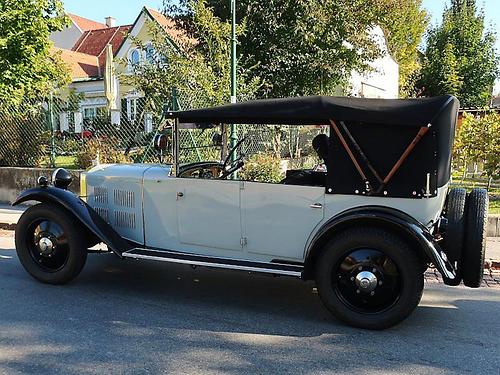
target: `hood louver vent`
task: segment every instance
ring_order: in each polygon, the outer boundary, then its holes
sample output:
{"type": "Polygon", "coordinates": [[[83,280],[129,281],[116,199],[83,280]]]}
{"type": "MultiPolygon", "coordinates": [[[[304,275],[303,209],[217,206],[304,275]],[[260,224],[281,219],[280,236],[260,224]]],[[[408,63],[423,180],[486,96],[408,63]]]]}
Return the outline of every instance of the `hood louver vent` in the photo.
{"type": "Polygon", "coordinates": [[[133,208],[135,207],[135,195],[133,191],[118,190],[114,190],[114,204],[118,206],[133,208]]]}

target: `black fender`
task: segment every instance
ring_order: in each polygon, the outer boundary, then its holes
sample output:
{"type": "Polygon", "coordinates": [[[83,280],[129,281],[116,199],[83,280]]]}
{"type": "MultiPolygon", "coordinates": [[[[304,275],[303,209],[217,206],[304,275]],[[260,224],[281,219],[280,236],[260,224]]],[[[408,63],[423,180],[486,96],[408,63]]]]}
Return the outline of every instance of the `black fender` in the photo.
{"type": "Polygon", "coordinates": [[[100,240],[107,245],[109,249],[122,258],[122,253],[133,248],[99,215],[85,202],[75,194],[67,190],[53,187],[40,187],[27,190],[21,193],[11,205],[15,206],[28,201],[37,201],[43,203],[55,203],[67,210],[78,220],[92,233],[100,240]]]}
{"type": "Polygon", "coordinates": [[[327,221],[316,233],[310,242],[306,250],[305,263],[305,277],[310,277],[315,260],[324,245],[332,235],[342,230],[354,225],[374,225],[386,228],[390,230],[396,230],[402,235],[411,240],[425,260],[432,262],[442,275],[443,281],[447,284],[456,278],[456,272],[454,268],[447,259],[446,255],[432,235],[424,225],[405,213],[396,209],[380,206],[366,206],[357,208],[350,209],[339,214],[327,221]]]}

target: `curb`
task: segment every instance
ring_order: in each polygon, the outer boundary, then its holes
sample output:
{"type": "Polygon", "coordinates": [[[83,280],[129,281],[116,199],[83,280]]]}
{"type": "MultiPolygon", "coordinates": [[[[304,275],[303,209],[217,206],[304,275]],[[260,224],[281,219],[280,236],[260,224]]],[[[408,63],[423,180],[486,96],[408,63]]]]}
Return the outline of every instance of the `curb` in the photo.
{"type": "Polygon", "coordinates": [[[487,232],[487,236],[490,237],[500,237],[500,215],[496,214],[490,214],[492,215],[488,215],[487,232]]]}

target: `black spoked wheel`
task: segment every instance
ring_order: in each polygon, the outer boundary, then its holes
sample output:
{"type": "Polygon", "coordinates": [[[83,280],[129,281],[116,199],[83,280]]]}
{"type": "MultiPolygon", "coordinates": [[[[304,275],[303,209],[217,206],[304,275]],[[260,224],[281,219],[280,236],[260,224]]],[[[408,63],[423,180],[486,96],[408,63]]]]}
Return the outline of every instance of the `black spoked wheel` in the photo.
{"type": "Polygon", "coordinates": [[[316,281],[320,297],[327,308],[339,319],[353,326],[369,329],[383,329],[394,325],[405,319],[418,306],[423,290],[423,275],[421,271],[421,260],[409,246],[397,236],[389,232],[373,228],[348,230],[332,238],[317,261],[316,272],[316,281]]]}
{"type": "Polygon", "coordinates": [[[25,241],[28,246],[29,252],[35,263],[42,269],[47,272],[56,272],[63,268],[67,262],[69,255],[69,245],[65,233],[59,224],[47,219],[35,219],[28,227],[25,233],[26,238],[25,241]]]}
{"type": "Polygon", "coordinates": [[[399,298],[401,289],[401,278],[397,267],[390,257],[378,250],[374,249],[360,249],[350,252],[341,258],[339,263],[332,275],[332,286],[339,297],[343,302],[355,311],[362,313],[379,313],[393,306],[399,298]]]}
{"type": "Polygon", "coordinates": [[[53,284],[62,284],[66,283],[78,275],[85,264],[87,253],[85,246],[85,237],[77,230],[78,224],[68,212],[58,206],[47,204],[39,204],[28,209],[21,217],[16,227],[16,251],[23,266],[33,277],[42,282],[53,284]]]}

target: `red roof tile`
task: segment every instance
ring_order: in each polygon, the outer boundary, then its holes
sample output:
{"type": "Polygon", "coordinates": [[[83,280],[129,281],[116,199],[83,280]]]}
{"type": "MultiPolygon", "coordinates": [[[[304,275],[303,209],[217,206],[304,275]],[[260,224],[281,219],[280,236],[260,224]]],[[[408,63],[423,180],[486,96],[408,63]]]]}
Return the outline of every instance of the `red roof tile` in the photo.
{"type": "Polygon", "coordinates": [[[60,54],[61,59],[69,66],[70,70],[71,77],[74,79],[91,78],[97,78],[101,76],[99,67],[98,58],[95,56],[90,55],[69,50],[53,47],[52,51],[55,53],[60,54]]]}
{"type": "Polygon", "coordinates": [[[96,30],[91,30],[84,33],[76,43],[72,50],[78,52],[98,57],[100,67],[104,67],[106,59],[106,46],[111,43],[114,56],[116,54],[132,25],[128,25],[126,26],[121,26],[96,30]]]}
{"type": "Polygon", "coordinates": [[[181,42],[185,43],[194,44],[195,40],[186,36],[184,30],[180,29],[176,26],[174,21],[156,10],[146,7],[147,11],[154,20],[160,24],[173,40],[175,42],[181,42]]]}
{"type": "Polygon", "coordinates": [[[68,17],[83,31],[88,31],[90,30],[106,28],[106,24],[101,23],[85,18],[73,14],[67,13],[68,17]]]}

